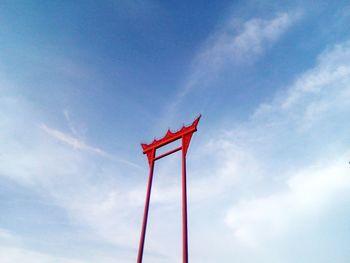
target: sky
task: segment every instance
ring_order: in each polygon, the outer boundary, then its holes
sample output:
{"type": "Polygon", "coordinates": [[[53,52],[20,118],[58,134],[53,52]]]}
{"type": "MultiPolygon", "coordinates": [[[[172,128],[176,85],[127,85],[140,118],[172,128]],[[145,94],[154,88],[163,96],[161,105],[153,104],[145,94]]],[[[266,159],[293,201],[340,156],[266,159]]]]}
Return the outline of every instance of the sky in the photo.
{"type": "MultiPolygon", "coordinates": [[[[158,1],[154,0],[18,1],[3,0],[0,4],[0,263],[55,263],[127,263],[136,261],[148,174],[148,162],[139,145],[164,136],[168,128],[174,131],[190,123],[201,113],[202,117],[187,154],[189,253],[189,263],[231,262],[250,263],[347,263],[350,257],[350,28],[350,4],[346,1],[158,1]]],[[[181,154],[176,153],[156,163],[143,263],[181,263],[181,154]]]]}

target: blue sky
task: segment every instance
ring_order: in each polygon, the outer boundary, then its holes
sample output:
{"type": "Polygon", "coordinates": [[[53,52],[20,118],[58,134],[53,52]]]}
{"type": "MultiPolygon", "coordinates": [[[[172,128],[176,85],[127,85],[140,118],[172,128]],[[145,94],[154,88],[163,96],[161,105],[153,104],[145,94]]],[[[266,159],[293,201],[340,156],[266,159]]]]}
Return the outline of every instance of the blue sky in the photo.
{"type": "MultiPolygon", "coordinates": [[[[269,263],[345,263],[349,260],[350,138],[350,5],[343,1],[207,1],[104,0],[100,1],[1,1],[0,10],[0,261],[5,263],[24,262],[32,263],[132,262],[136,260],[148,171],[148,164],[139,144],[162,136],[168,128],[176,130],[202,113],[199,130],[193,137],[188,154],[189,260],[194,263],[228,262],[269,263]]],[[[144,262],[181,262],[180,154],[175,154],[156,164],[148,231],[146,239],[144,262]]]]}

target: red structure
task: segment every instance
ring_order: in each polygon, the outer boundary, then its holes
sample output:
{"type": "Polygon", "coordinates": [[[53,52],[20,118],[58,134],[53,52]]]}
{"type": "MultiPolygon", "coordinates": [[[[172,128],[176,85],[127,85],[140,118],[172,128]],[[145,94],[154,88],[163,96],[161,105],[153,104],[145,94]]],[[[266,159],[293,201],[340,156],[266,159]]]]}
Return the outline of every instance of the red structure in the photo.
{"type": "Polygon", "coordinates": [[[137,263],[142,263],[143,254],[147,223],[149,207],[153,176],[154,166],[155,161],[160,159],[166,156],[176,152],[182,150],[182,214],[183,236],[183,263],[188,263],[188,247],[187,214],[187,197],[186,174],[186,156],[187,152],[193,133],[197,131],[197,126],[200,119],[201,115],[189,126],[184,126],[178,131],[173,133],[169,129],[165,136],[159,140],[155,140],[149,144],[141,144],[143,151],[143,153],[147,155],[150,169],[144,211],[141,234],[138,253],[137,263]],[[182,140],[182,145],[166,153],[156,156],[156,150],[166,145],[180,139],[182,140]]]}

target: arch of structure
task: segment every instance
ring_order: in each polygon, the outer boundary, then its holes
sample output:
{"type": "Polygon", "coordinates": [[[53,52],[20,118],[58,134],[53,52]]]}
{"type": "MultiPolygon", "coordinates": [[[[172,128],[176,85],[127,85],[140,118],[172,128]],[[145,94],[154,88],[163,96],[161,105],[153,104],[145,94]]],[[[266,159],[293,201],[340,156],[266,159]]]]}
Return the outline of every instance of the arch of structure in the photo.
{"type": "Polygon", "coordinates": [[[180,130],[176,132],[171,132],[169,129],[163,138],[156,140],[149,144],[141,144],[143,151],[143,153],[147,155],[148,160],[150,169],[145,203],[141,234],[138,252],[137,263],[142,263],[143,254],[146,231],[149,207],[151,192],[153,177],[154,165],[155,161],[178,151],[182,150],[182,227],[182,241],[183,263],[188,263],[188,242],[187,219],[187,202],[186,157],[187,152],[193,133],[197,131],[197,126],[201,117],[201,115],[195,119],[191,125],[187,126],[183,126],[180,130]],[[180,139],[182,143],[181,146],[167,152],[158,156],[156,154],[157,149],[180,139]]]}

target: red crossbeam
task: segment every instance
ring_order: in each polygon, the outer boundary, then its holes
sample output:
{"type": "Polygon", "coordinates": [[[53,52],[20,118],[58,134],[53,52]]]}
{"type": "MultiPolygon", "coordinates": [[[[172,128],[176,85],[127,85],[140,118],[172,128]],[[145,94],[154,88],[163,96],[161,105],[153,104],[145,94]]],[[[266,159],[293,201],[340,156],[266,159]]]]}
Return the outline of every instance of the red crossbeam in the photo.
{"type": "Polygon", "coordinates": [[[148,144],[142,143],[141,145],[143,149],[143,153],[145,154],[153,149],[155,149],[159,148],[179,139],[185,135],[187,134],[196,132],[198,123],[201,117],[201,115],[199,115],[193,122],[191,125],[187,126],[183,126],[179,131],[175,132],[171,132],[169,128],[167,132],[162,139],[154,139],[153,143],[148,144]]]}
{"type": "Polygon", "coordinates": [[[154,158],[154,160],[158,160],[162,158],[178,151],[182,149],[182,146],[179,147],[175,149],[165,153],[161,155],[154,158]]]}

